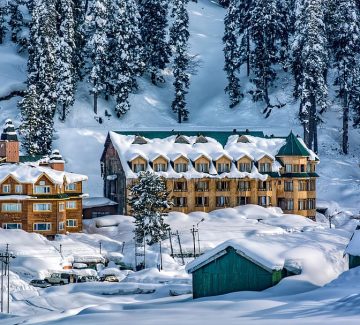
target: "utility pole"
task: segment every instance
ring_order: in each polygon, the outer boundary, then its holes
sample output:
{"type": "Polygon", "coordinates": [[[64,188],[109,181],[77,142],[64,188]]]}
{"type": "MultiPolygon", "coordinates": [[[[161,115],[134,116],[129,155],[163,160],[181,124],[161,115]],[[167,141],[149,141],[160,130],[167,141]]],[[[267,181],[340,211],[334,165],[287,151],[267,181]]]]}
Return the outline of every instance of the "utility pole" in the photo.
{"type": "Polygon", "coordinates": [[[184,260],[184,256],[183,255],[181,243],[179,233],[177,230],[176,234],[178,241],[180,250],[180,254],[182,259],[182,263],[183,265],[185,264],[184,260]]]}
{"type": "Polygon", "coordinates": [[[3,313],[3,305],[4,299],[3,295],[4,279],[4,262],[2,254],[1,257],[1,313],[3,313]]]}
{"type": "Polygon", "coordinates": [[[59,248],[60,255],[62,255],[62,243],[61,245],[60,243],[59,248]]]}
{"type": "Polygon", "coordinates": [[[160,269],[159,271],[163,269],[162,253],[162,244],[161,239],[159,243],[160,257],[160,269]]]}
{"type": "Polygon", "coordinates": [[[0,253],[1,269],[1,312],[4,312],[4,276],[7,276],[7,312],[9,315],[10,311],[10,260],[11,258],[15,258],[15,256],[9,252],[9,244],[6,244],[6,249],[5,253],[0,253]]]}
{"type": "Polygon", "coordinates": [[[205,218],[202,218],[197,224],[196,226],[198,243],[198,256],[202,255],[201,254],[200,242],[199,231],[199,224],[204,221],[205,221],[205,218]]]}
{"type": "Polygon", "coordinates": [[[194,224],[192,229],[190,229],[190,230],[192,234],[193,240],[193,253],[195,259],[196,257],[196,247],[195,232],[195,228],[194,224]]]}
{"type": "Polygon", "coordinates": [[[9,315],[10,311],[10,261],[9,248],[9,244],[6,244],[6,248],[7,266],[7,312],[9,315]]]}
{"type": "Polygon", "coordinates": [[[170,247],[171,251],[171,257],[175,256],[174,255],[172,241],[172,236],[171,229],[168,230],[169,234],[170,247]]]}

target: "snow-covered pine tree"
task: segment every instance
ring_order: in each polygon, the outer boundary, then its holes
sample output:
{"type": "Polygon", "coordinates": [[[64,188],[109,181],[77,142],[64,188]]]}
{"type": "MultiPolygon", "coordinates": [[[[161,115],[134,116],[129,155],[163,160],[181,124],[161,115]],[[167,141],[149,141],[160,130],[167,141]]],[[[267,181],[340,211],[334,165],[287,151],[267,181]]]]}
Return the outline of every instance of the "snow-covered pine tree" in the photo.
{"type": "Polygon", "coordinates": [[[303,0],[297,9],[298,15],[296,25],[293,49],[296,63],[293,66],[293,71],[299,84],[298,88],[300,103],[299,117],[304,129],[304,139],[307,146],[317,152],[318,148],[317,137],[317,125],[320,120],[319,113],[325,111],[327,104],[327,96],[328,92],[327,88],[326,75],[329,62],[328,48],[324,20],[324,0],[303,0]]]}
{"type": "Polygon", "coordinates": [[[130,192],[129,200],[129,204],[131,208],[131,213],[135,220],[135,234],[137,239],[142,241],[144,237],[147,243],[151,245],[160,241],[166,238],[169,227],[165,222],[163,218],[167,215],[166,211],[172,204],[169,199],[169,194],[167,191],[165,181],[159,176],[151,172],[147,171],[141,173],[136,183],[129,188],[130,192]]]}
{"type": "Polygon", "coordinates": [[[330,39],[334,60],[334,67],[336,70],[336,77],[334,81],[336,87],[337,97],[341,100],[343,125],[342,132],[342,150],[344,154],[348,154],[349,144],[349,129],[350,109],[360,103],[360,62],[359,58],[360,44],[359,40],[360,30],[360,16],[354,0],[336,0],[333,7],[334,11],[332,14],[331,35],[330,39]]]}
{"type": "Polygon", "coordinates": [[[88,0],[73,0],[74,5],[73,9],[74,23],[74,34],[75,50],[73,54],[73,64],[75,71],[76,81],[83,80],[84,74],[83,76],[85,61],[84,63],[86,41],[85,36],[85,19],[86,15],[85,6],[88,0]]]}
{"type": "Polygon", "coordinates": [[[219,0],[219,4],[223,7],[225,8],[228,7],[231,0],[219,0]]]}
{"type": "Polygon", "coordinates": [[[240,13],[240,0],[230,0],[228,8],[227,13],[224,20],[225,28],[224,36],[223,37],[225,62],[224,69],[227,75],[228,83],[225,89],[229,96],[230,102],[230,109],[238,105],[243,97],[240,86],[240,81],[238,75],[241,64],[241,59],[239,51],[238,39],[239,35],[240,13]]]}
{"type": "Polygon", "coordinates": [[[88,80],[92,85],[90,92],[93,96],[94,113],[97,114],[97,107],[98,97],[101,92],[105,90],[108,72],[107,63],[107,52],[108,44],[107,33],[108,5],[109,4],[107,0],[96,0],[91,3],[89,10],[89,14],[87,18],[87,56],[90,62],[89,72],[89,76],[88,80]]]}
{"type": "Polygon", "coordinates": [[[74,16],[73,12],[74,4],[71,0],[57,0],[59,18],[58,31],[59,39],[57,49],[56,72],[58,79],[56,89],[58,106],[58,110],[60,115],[60,120],[65,121],[66,117],[69,112],[70,107],[74,104],[76,84],[76,71],[74,65],[74,57],[76,49],[75,45],[74,16]]]}
{"type": "Polygon", "coordinates": [[[173,73],[175,80],[173,84],[175,89],[175,97],[172,103],[172,110],[178,115],[178,123],[180,123],[187,120],[189,112],[186,106],[186,102],[185,97],[188,92],[190,81],[189,74],[187,70],[189,65],[188,47],[189,33],[188,29],[189,23],[189,19],[187,9],[187,4],[188,0],[174,0],[174,4],[172,14],[174,21],[170,31],[170,43],[173,49],[173,73]]]}
{"type": "Polygon", "coordinates": [[[38,148],[38,153],[45,154],[50,153],[53,134],[53,119],[56,108],[56,84],[57,80],[56,75],[55,62],[57,42],[56,17],[55,3],[51,0],[36,0],[32,12],[32,21],[30,31],[29,53],[28,66],[28,87],[32,86],[36,88],[36,92],[39,110],[29,115],[23,115],[23,124],[22,128],[24,133],[26,128],[33,124],[32,116],[35,116],[41,119],[41,127],[37,129],[36,134],[34,147],[38,148]]]}
{"type": "Polygon", "coordinates": [[[139,0],[139,10],[141,17],[141,34],[144,46],[144,60],[146,69],[150,74],[152,83],[155,84],[166,82],[160,72],[165,69],[170,60],[171,51],[168,43],[166,39],[167,33],[166,29],[168,24],[167,16],[168,14],[169,0],[139,0]]]}
{"type": "Polygon", "coordinates": [[[121,117],[129,110],[130,106],[128,99],[129,95],[137,86],[136,77],[139,76],[144,64],[142,61],[142,45],[139,24],[140,17],[134,0],[113,0],[110,4],[108,23],[109,47],[108,53],[109,71],[109,82],[110,93],[116,96],[116,103],[115,111],[117,116],[121,117]]]}
{"type": "Polygon", "coordinates": [[[239,5],[239,9],[237,21],[239,36],[240,38],[238,42],[238,47],[240,64],[246,64],[247,75],[249,78],[250,72],[250,58],[251,54],[250,41],[250,21],[251,7],[253,0],[240,0],[238,4],[239,5]]]}
{"type": "Polygon", "coordinates": [[[6,33],[7,29],[6,24],[6,17],[8,9],[7,4],[5,0],[0,0],[0,44],[4,44],[3,43],[6,33]]]}
{"type": "Polygon", "coordinates": [[[18,43],[19,41],[18,36],[20,33],[24,24],[23,19],[23,15],[20,9],[20,5],[22,4],[22,0],[10,0],[8,4],[10,20],[9,19],[9,24],[11,32],[11,39],[14,43],[18,43]]]}
{"type": "Polygon", "coordinates": [[[278,2],[277,0],[254,0],[251,7],[250,18],[250,33],[252,42],[254,47],[251,53],[251,68],[254,75],[252,78],[255,88],[252,92],[254,102],[255,101],[264,101],[266,105],[265,113],[270,106],[269,89],[276,78],[277,74],[273,66],[279,62],[279,41],[282,37],[284,28],[280,13],[277,6],[278,2]]]}

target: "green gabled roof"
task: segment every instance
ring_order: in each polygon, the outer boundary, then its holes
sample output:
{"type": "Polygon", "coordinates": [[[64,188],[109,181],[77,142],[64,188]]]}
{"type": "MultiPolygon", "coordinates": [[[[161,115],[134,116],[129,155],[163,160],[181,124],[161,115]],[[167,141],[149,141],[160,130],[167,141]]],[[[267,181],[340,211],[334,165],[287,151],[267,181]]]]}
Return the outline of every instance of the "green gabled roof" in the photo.
{"type": "Polygon", "coordinates": [[[287,138],[286,137],[286,142],[284,146],[281,147],[277,155],[278,156],[302,156],[306,157],[310,156],[309,152],[308,151],[293,133],[291,132],[287,138]]]}
{"type": "Polygon", "coordinates": [[[42,159],[43,157],[43,155],[36,155],[32,156],[29,155],[25,156],[20,156],[19,158],[19,162],[23,163],[28,162],[36,162],[42,159]]]}
{"type": "Polygon", "coordinates": [[[166,131],[162,130],[156,131],[150,131],[129,130],[125,131],[114,131],[115,133],[123,135],[139,135],[149,139],[159,138],[162,139],[171,136],[176,135],[193,136],[197,136],[200,134],[204,136],[213,138],[224,146],[225,146],[228,140],[229,136],[234,135],[247,135],[264,138],[265,136],[262,131],[248,131],[250,130],[240,131],[234,130],[230,132],[226,131],[205,131],[207,130],[189,131],[174,130],[166,131]]]}

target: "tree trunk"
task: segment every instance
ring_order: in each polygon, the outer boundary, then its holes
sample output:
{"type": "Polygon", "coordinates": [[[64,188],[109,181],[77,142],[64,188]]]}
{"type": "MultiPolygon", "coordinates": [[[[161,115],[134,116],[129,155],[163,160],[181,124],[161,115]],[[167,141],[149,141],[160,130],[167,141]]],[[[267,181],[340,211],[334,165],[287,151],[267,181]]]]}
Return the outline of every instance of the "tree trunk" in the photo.
{"type": "Polygon", "coordinates": [[[62,116],[61,120],[64,121],[65,121],[66,117],[66,105],[67,104],[63,103],[62,110],[62,116]]]}
{"type": "Polygon", "coordinates": [[[156,80],[156,73],[155,72],[151,72],[151,82],[155,85],[157,85],[156,80]]]}
{"type": "Polygon", "coordinates": [[[344,97],[343,116],[343,130],[342,145],[342,149],[344,154],[348,154],[349,144],[349,124],[349,111],[348,98],[348,94],[346,90],[344,92],[344,97]]]}
{"type": "Polygon", "coordinates": [[[246,57],[247,71],[247,75],[249,78],[250,72],[250,39],[249,30],[247,30],[247,36],[246,34],[247,42],[247,52],[246,57]]]}
{"type": "Polygon", "coordinates": [[[178,108],[178,123],[181,124],[182,122],[182,118],[181,109],[178,108]]]}
{"type": "Polygon", "coordinates": [[[309,143],[308,145],[309,149],[313,149],[314,139],[314,130],[315,130],[314,126],[315,118],[314,114],[315,102],[315,98],[314,94],[310,94],[311,98],[310,99],[311,105],[309,109],[309,114],[308,120],[309,126],[309,143]]]}
{"type": "Polygon", "coordinates": [[[85,2],[84,13],[85,17],[88,9],[88,2],[90,1],[86,0],[85,2]]]}
{"type": "Polygon", "coordinates": [[[98,110],[97,105],[98,94],[95,92],[94,93],[94,113],[97,115],[98,110]]]}

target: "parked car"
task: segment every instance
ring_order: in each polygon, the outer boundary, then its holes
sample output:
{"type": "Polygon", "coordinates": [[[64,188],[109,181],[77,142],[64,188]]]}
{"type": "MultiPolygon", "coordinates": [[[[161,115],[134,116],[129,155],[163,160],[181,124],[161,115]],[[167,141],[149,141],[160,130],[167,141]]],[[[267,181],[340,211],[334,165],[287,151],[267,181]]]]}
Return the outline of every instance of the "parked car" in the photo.
{"type": "Polygon", "coordinates": [[[45,288],[49,287],[52,285],[44,280],[41,280],[35,279],[30,281],[30,285],[35,286],[33,287],[45,288]]]}
{"type": "Polygon", "coordinates": [[[60,285],[69,284],[70,282],[70,275],[65,273],[54,273],[49,276],[51,277],[47,277],[46,276],[45,281],[51,284],[52,285],[60,285]]]}
{"type": "Polygon", "coordinates": [[[106,275],[102,277],[101,276],[100,281],[111,282],[119,282],[119,279],[114,275],[106,275]]]}

